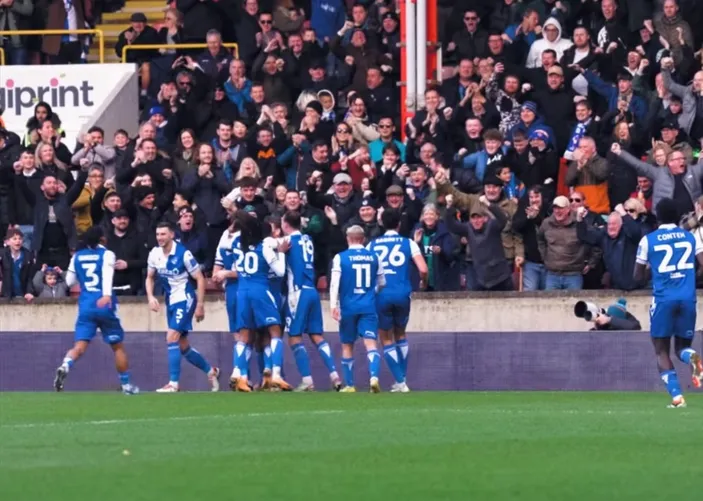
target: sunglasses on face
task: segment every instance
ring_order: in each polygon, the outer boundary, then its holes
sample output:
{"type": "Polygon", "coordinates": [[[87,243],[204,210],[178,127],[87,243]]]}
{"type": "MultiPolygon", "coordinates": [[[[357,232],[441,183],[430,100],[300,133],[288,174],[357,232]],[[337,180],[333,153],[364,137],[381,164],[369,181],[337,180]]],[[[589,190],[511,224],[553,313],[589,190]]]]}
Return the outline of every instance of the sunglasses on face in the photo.
{"type": "Polygon", "coordinates": [[[637,210],[633,209],[626,209],[626,212],[630,214],[634,214],[637,213],[637,210]]]}
{"type": "Polygon", "coordinates": [[[272,24],[272,20],[262,19],[261,21],[260,19],[260,24],[262,24],[267,25],[272,24]]]}
{"type": "Polygon", "coordinates": [[[478,17],[472,16],[468,16],[463,19],[466,21],[475,21],[479,18],[478,17]]]}
{"type": "Polygon", "coordinates": [[[388,124],[379,124],[378,127],[382,129],[387,129],[392,127],[392,125],[388,124]]]}
{"type": "Polygon", "coordinates": [[[575,203],[581,203],[582,201],[582,199],[576,198],[569,198],[570,202],[575,203]]]}
{"type": "Polygon", "coordinates": [[[337,129],[337,131],[335,132],[342,134],[346,134],[350,133],[350,131],[346,129],[337,129]]]}

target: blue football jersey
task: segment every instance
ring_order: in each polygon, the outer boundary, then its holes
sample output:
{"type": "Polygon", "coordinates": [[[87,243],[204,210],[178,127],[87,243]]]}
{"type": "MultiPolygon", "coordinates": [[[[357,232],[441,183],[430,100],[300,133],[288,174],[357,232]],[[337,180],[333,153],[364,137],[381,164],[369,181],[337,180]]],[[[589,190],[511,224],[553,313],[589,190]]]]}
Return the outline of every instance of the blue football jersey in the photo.
{"type": "Polygon", "coordinates": [[[332,271],[340,273],[339,294],[340,311],[343,318],[345,315],[376,314],[376,290],[379,275],[383,275],[383,269],[375,253],[359,245],[355,245],[337,255],[333,260],[332,271]]]}
{"type": "Polygon", "coordinates": [[[696,301],[696,285],[695,256],[703,251],[703,247],[697,247],[694,235],[672,224],[661,225],[656,231],[655,231],[642,238],[639,245],[636,259],[639,264],[650,264],[652,274],[653,290],[653,298],[658,301],[676,301],[680,300],[691,301],[696,301]]]}
{"type": "Polygon", "coordinates": [[[68,271],[74,274],[80,287],[80,294],[78,300],[79,310],[84,311],[96,308],[97,301],[103,296],[113,296],[113,309],[115,304],[115,297],[112,289],[116,257],[113,252],[100,246],[95,249],[83,249],[76,252],[70,262],[68,271]]]}
{"type": "Polygon", "coordinates": [[[420,247],[412,240],[401,236],[396,231],[389,231],[384,235],[377,238],[369,244],[367,248],[374,252],[378,257],[382,265],[386,282],[381,294],[391,296],[408,296],[412,293],[411,270],[414,256],[421,255],[420,247]]]}
{"type": "Polygon", "coordinates": [[[188,297],[194,297],[196,289],[192,276],[201,268],[190,251],[181,243],[173,241],[169,255],[165,255],[162,249],[158,246],[152,249],[148,258],[148,269],[156,271],[158,275],[165,294],[167,304],[174,304],[186,301],[188,297]]]}
{"type": "Polygon", "coordinates": [[[253,249],[251,248],[246,251],[239,249],[235,249],[236,261],[235,265],[239,276],[239,290],[256,289],[269,290],[269,277],[273,273],[272,268],[275,262],[279,259],[278,254],[273,248],[274,243],[273,239],[267,238],[253,249]]]}
{"type": "MultiPolygon", "coordinates": [[[[240,246],[239,242],[240,236],[240,232],[236,232],[231,234],[228,230],[223,233],[218,245],[215,261],[215,265],[221,266],[224,269],[230,271],[236,271],[236,262],[237,254],[235,254],[235,249],[239,250],[240,246]]],[[[238,279],[228,278],[225,283],[225,289],[228,291],[234,291],[237,289],[238,279]]],[[[243,256],[240,251],[239,255],[243,256]]]]}
{"type": "Polygon", "coordinates": [[[312,240],[309,235],[304,235],[299,232],[295,232],[289,235],[290,247],[287,256],[288,290],[290,292],[299,290],[303,288],[315,288],[314,247],[312,240]]]}

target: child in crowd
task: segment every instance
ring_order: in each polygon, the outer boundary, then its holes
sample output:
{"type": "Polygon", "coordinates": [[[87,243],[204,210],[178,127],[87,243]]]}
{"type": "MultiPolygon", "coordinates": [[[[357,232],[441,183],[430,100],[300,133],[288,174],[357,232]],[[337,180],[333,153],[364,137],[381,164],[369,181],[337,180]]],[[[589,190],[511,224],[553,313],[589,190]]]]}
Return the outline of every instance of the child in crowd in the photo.
{"type": "Polygon", "coordinates": [[[64,280],[63,271],[57,267],[50,267],[44,264],[40,270],[35,273],[33,280],[33,284],[37,297],[44,298],[53,298],[66,297],[68,294],[68,287],[64,280]]]}

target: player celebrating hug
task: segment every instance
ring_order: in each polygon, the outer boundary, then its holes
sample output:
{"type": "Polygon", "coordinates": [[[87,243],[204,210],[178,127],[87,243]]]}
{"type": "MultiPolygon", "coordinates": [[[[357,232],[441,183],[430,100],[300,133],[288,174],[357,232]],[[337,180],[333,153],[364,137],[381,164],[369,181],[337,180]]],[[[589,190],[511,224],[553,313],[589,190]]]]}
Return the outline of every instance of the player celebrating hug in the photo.
{"type": "Polygon", "coordinates": [[[343,377],[345,385],[341,392],[355,392],[353,372],[353,346],[358,337],[363,338],[369,362],[370,384],[370,391],[374,393],[381,392],[378,378],[380,369],[380,355],[377,348],[377,339],[378,319],[376,309],[376,293],[386,285],[383,268],[376,254],[364,247],[364,229],[355,224],[346,230],[348,249],[335,256],[331,271],[330,300],[333,318],[340,323],[340,338],[342,345],[342,355],[343,377]]]}
{"type": "Polygon", "coordinates": [[[219,368],[211,366],[201,354],[190,346],[187,336],[192,327],[193,316],[198,322],[204,319],[205,314],[204,309],[205,279],[195,258],[182,244],[174,240],[174,231],[169,222],[158,223],[156,230],[156,238],[158,245],[148,255],[148,267],[145,287],[149,306],[154,312],[159,312],[159,303],[154,294],[155,279],[156,275],[160,277],[165,296],[168,329],[167,333],[169,381],[165,386],[156,391],[160,393],[173,393],[179,391],[181,355],[193,365],[207,374],[213,392],[219,391],[219,368]],[[193,278],[197,284],[197,297],[193,282],[193,278]]]}

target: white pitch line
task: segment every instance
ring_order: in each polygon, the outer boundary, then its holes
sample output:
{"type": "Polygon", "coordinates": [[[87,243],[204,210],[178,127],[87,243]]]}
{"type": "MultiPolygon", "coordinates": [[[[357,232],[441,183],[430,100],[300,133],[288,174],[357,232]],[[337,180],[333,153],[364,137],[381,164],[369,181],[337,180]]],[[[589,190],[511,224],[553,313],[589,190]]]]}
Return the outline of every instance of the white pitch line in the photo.
{"type": "MultiPolygon", "coordinates": [[[[364,413],[368,414],[377,413],[385,414],[394,413],[446,413],[467,414],[516,415],[522,416],[555,414],[564,415],[599,415],[606,416],[629,415],[654,415],[665,409],[663,405],[661,409],[623,410],[613,409],[609,410],[565,409],[497,409],[485,408],[481,409],[420,408],[377,409],[362,411],[328,410],[276,412],[245,413],[216,415],[182,416],[151,418],[54,422],[36,423],[24,423],[0,425],[0,429],[27,429],[51,427],[99,426],[148,423],[161,423],[165,422],[194,421],[247,418],[258,418],[317,415],[336,415],[352,413],[364,413]]],[[[671,410],[672,414],[694,415],[691,408],[686,410],[671,410]]]]}
{"type": "Polygon", "coordinates": [[[243,413],[236,414],[216,415],[182,416],[151,418],[122,419],[106,420],[78,421],[27,423],[0,425],[0,429],[22,429],[52,427],[70,426],[100,426],[130,424],[192,421],[245,418],[274,417],[282,417],[300,415],[332,415],[344,413],[346,411],[338,410],[321,410],[317,411],[301,411],[279,412],[243,413]]]}

